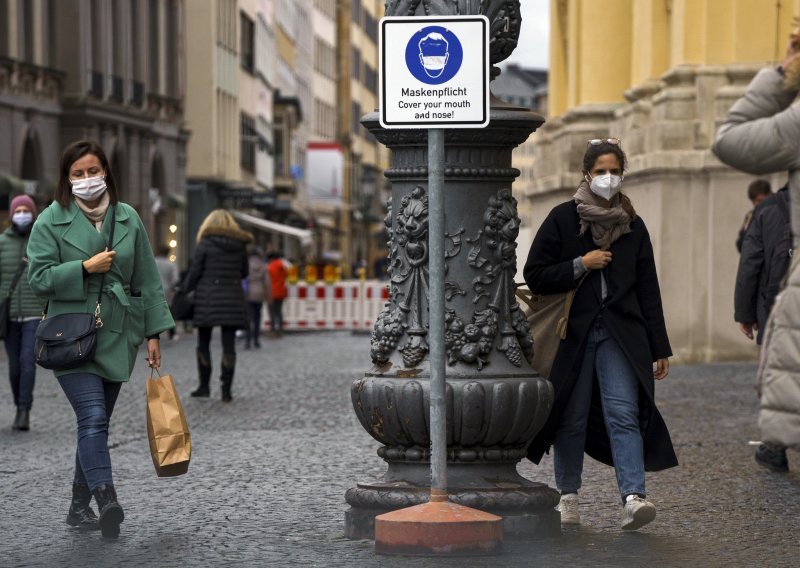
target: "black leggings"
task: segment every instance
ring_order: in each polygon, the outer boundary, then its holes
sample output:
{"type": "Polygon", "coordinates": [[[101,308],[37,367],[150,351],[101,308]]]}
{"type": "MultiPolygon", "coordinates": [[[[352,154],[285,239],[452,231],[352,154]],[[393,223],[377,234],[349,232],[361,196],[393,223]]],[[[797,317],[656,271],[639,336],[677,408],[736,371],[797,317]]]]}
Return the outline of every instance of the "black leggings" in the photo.
{"type": "MultiPolygon", "coordinates": [[[[231,326],[221,326],[221,336],[224,356],[235,356],[235,334],[237,327],[231,326]]],[[[199,351],[206,354],[210,353],[210,344],[213,327],[198,327],[198,343],[197,347],[199,351]]]]}

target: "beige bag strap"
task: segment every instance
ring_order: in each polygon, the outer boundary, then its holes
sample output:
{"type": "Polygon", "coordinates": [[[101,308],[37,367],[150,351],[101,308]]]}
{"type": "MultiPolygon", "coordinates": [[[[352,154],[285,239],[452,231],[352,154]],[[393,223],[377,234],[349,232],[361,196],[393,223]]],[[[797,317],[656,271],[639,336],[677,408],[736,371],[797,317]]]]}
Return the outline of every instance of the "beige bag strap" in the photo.
{"type": "Polygon", "coordinates": [[[556,331],[561,340],[566,339],[567,329],[567,325],[572,304],[576,293],[581,285],[590,272],[588,270],[580,279],[576,288],[568,292],[565,298],[564,311],[564,315],[559,320],[556,327],[556,331]]]}

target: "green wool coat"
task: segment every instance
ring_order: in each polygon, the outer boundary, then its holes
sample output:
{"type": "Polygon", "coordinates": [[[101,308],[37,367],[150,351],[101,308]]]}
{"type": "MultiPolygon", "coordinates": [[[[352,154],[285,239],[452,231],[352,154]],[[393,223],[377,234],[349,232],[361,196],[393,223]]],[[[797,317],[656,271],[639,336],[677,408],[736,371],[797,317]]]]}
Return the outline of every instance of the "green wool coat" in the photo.
{"type": "MultiPolygon", "coordinates": [[[[4,299],[8,294],[8,290],[19,267],[21,259],[25,251],[26,239],[9,228],[0,235],[0,299],[4,299]]],[[[27,281],[27,274],[28,266],[26,266],[11,297],[9,308],[9,320],[14,321],[29,318],[40,317],[45,303],[34,294],[27,281]]]]}
{"type": "MultiPolygon", "coordinates": [[[[111,381],[127,382],[135,365],[138,349],[145,338],[173,328],[174,324],[164,294],[147,234],[137,213],[130,205],[118,203],[113,248],[117,253],[103,285],[101,316],[104,325],[98,331],[97,350],[93,362],[78,368],[55,372],[56,376],[79,372],[95,374],[111,381]]],[[[95,313],[101,274],[83,275],[82,262],[105,249],[108,243],[111,213],[110,208],[100,234],[73,202],[65,209],[55,201],[39,217],[33,227],[28,243],[29,269],[29,282],[35,294],[49,301],[48,316],[69,313],[95,313]]]]}

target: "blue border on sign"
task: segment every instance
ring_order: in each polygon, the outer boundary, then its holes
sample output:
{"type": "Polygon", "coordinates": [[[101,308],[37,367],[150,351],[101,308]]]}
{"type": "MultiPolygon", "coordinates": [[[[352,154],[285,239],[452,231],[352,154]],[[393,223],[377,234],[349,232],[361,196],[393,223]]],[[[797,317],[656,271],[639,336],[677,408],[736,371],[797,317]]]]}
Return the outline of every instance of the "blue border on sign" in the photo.
{"type": "MultiPolygon", "coordinates": [[[[419,129],[436,128],[445,128],[470,125],[483,126],[487,124],[488,116],[488,111],[486,103],[482,109],[483,115],[482,120],[441,123],[426,123],[417,121],[407,122],[397,122],[385,120],[385,113],[387,108],[385,82],[386,56],[386,47],[381,45],[380,88],[380,106],[379,121],[388,126],[406,126],[419,129]]],[[[385,41],[385,28],[388,23],[403,21],[424,23],[433,25],[438,24],[446,25],[455,21],[462,22],[482,22],[482,41],[487,43],[488,23],[486,17],[433,18],[429,17],[404,17],[400,18],[381,19],[380,38],[381,44],[385,41]]],[[[487,80],[489,72],[488,48],[485,44],[482,52],[484,80],[482,82],[483,96],[485,101],[490,101],[487,80]]]]}

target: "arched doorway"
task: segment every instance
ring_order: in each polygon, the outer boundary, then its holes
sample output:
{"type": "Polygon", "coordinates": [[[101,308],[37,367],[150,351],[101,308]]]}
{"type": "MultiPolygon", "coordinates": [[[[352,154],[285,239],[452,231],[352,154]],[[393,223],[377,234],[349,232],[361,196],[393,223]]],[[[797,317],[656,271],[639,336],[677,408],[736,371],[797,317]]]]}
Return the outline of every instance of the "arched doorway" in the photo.
{"type": "Polygon", "coordinates": [[[20,177],[25,185],[25,193],[32,195],[36,195],[42,176],[42,171],[39,148],[38,147],[38,138],[33,130],[29,129],[26,135],[23,146],[20,173],[20,177]]]}

